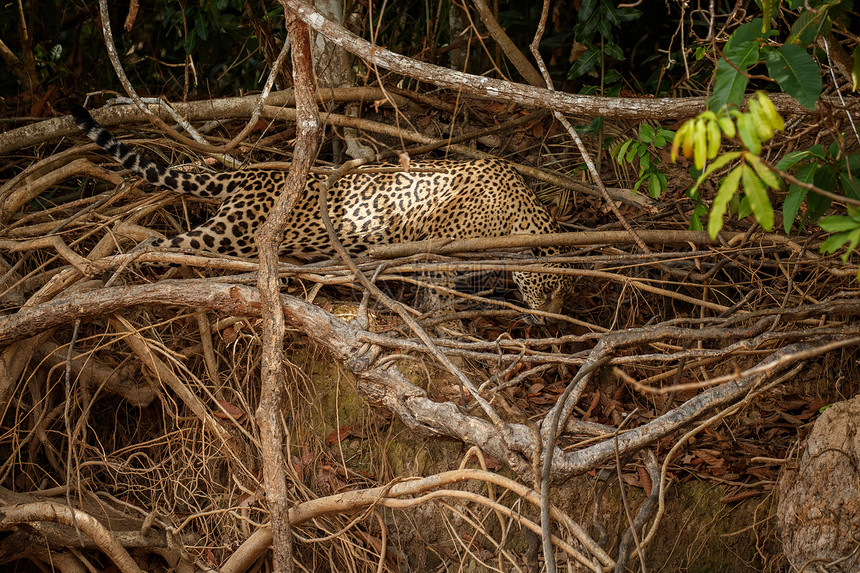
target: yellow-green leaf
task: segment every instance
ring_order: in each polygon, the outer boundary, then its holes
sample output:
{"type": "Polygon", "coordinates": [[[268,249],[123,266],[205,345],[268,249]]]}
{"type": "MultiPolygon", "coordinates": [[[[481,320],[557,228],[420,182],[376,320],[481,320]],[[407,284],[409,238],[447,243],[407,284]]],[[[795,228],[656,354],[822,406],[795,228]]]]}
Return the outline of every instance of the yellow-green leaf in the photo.
{"type": "Polygon", "coordinates": [[[763,35],[767,34],[771,27],[771,19],[774,13],[774,0],[762,0],[761,4],[762,8],[763,18],[761,31],[763,35]]]}
{"type": "Polygon", "coordinates": [[[761,105],[758,100],[754,99],[749,100],[748,112],[752,119],[751,120],[757,132],[760,141],[767,141],[773,136],[774,131],[770,124],[770,119],[763,110],[761,105]]]}
{"type": "Polygon", "coordinates": [[[758,91],[756,95],[764,113],[768,118],[772,127],[778,131],[783,131],[785,127],[783,119],[776,109],[776,107],[767,95],[763,91],[758,91]]]}
{"type": "Polygon", "coordinates": [[[854,47],[853,57],[854,61],[853,64],[851,76],[852,76],[852,91],[857,91],[860,86],[860,44],[854,47]]]}
{"type": "Polygon", "coordinates": [[[707,131],[708,149],[707,158],[710,160],[714,159],[717,155],[719,151],[721,143],[721,133],[719,125],[715,119],[713,120],[707,120],[707,131]]]}
{"type": "Polygon", "coordinates": [[[734,123],[728,115],[724,114],[720,114],[717,119],[721,129],[726,135],[727,137],[732,138],[736,135],[736,131],[734,123]]]}
{"type": "Polygon", "coordinates": [[[758,137],[758,132],[755,126],[751,115],[747,114],[739,114],[737,117],[737,125],[738,133],[742,142],[747,148],[751,152],[756,155],[760,154],[761,150],[761,143],[758,137]]]}
{"type": "Polygon", "coordinates": [[[686,148],[686,142],[689,137],[690,131],[694,122],[693,120],[687,120],[677,131],[673,140],[671,152],[671,158],[673,162],[676,162],[679,147],[683,147],[686,148]]]}
{"type": "Polygon", "coordinates": [[[720,231],[723,225],[723,218],[728,204],[738,189],[738,184],[742,174],[743,166],[738,166],[729,173],[723,180],[720,186],[717,194],[712,204],[708,222],[708,231],[711,238],[714,239],[720,231]]]}
{"type": "Polygon", "coordinates": [[[721,168],[731,161],[735,160],[743,154],[743,152],[732,152],[721,155],[712,162],[707,167],[698,178],[695,184],[690,190],[690,194],[694,193],[701,184],[703,182],[715,171],[721,168]]]}
{"type": "Polygon", "coordinates": [[[742,166],[743,172],[742,177],[745,193],[756,219],[763,228],[768,231],[772,231],[774,220],[774,213],[765,189],[763,184],[752,167],[746,164],[742,166]]]}
{"type": "Polygon", "coordinates": [[[708,151],[707,136],[707,132],[705,120],[700,118],[696,122],[693,134],[694,136],[694,160],[696,168],[700,170],[704,168],[706,161],[708,151]]]}
{"type": "Polygon", "coordinates": [[[747,157],[747,162],[751,164],[761,180],[771,188],[777,190],[780,186],[780,181],[776,174],[763,164],[759,157],[749,154],[747,157]]]}

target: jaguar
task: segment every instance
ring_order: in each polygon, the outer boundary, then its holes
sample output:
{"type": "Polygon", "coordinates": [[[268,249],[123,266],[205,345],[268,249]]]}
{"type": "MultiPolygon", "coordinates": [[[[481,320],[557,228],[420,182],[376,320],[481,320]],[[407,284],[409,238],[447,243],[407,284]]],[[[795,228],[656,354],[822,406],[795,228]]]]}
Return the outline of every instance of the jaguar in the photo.
{"type": "MultiPolygon", "coordinates": [[[[360,255],[373,245],[438,238],[458,239],[558,232],[557,223],[513,166],[500,159],[411,161],[408,170],[379,169],[379,165],[366,165],[338,179],[328,190],[329,216],[344,247],[351,255],[360,255]]],[[[216,213],[209,220],[190,231],[171,238],[154,241],[153,246],[208,251],[223,255],[254,257],[256,253],[254,235],[283,189],[288,174],[284,169],[254,168],[218,173],[189,173],[160,165],[130,149],[96,121],[84,107],[73,105],[70,109],[75,124],[116,161],[151,184],[198,197],[222,201],[216,213]]],[[[319,260],[336,256],[318,209],[318,189],[328,174],[315,171],[309,174],[304,195],[297,199],[279,253],[307,260],[319,260]]],[[[526,304],[532,309],[558,313],[574,286],[571,275],[549,273],[513,272],[513,278],[526,304]]],[[[542,258],[563,252],[559,247],[533,248],[534,253],[542,258]]],[[[563,267],[558,262],[549,266],[563,267]]]]}

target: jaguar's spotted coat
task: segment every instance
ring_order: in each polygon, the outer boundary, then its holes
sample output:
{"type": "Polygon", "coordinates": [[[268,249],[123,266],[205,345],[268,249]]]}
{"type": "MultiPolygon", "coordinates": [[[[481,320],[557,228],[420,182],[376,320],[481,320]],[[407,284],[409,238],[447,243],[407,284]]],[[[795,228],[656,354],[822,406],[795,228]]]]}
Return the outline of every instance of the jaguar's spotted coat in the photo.
{"type": "MultiPolygon", "coordinates": [[[[413,161],[410,167],[420,171],[384,173],[354,172],[339,179],[328,191],[331,220],[344,246],[351,254],[359,255],[372,245],[438,238],[467,238],[557,232],[557,224],[514,169],[502,160],[440,161],[413,161]]],[[[210,220],[189,232],[156,242],[156,246],[205,250],[227,255],[255,256],[254,234],[281,192],[287,176],[286,170],[251,169],[214,174],[204,173],[192,174],[161,166],[138,154],[116,139],[79,106],[72,106],[71,112],[78,127],[117,161],[152,184],[201,197],[223,200],[218,210],[210,220]]],[[[312,172],[308,178],[307,191],[295,204],[280,252],[298,257],[320,259],[335,256],[318,210],[318,187],[326,175],[312,172]]],[[[513,277],[527,304],[533,309],[559,312],[565,296],[572,292],[573,278],[563,275],[514,272],[513,277]]],[[[534,249],[541,256],[559,253],[559,248],[534,249]]]]}

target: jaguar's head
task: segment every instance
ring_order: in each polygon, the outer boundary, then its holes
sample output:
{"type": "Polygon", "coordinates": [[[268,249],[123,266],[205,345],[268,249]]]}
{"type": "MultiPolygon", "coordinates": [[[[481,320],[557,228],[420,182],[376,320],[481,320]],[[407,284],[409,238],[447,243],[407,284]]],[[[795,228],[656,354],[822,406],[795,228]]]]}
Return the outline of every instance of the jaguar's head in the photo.
{"type": "MultiPolygon", "coordinates": [[[[565,299],[573,293],[574,287],[574,276],[564,274],[519,272],[513,272],[513,278],[521,293],[525,304],[531,309],[560,314],[565,299]]],[[[541,317],[526,315],[526,321],[533,323],[543,323],[541,317]]],[[[559,263],[550,263],[545,266],[564,269],[570,266],[559,263]]]]}

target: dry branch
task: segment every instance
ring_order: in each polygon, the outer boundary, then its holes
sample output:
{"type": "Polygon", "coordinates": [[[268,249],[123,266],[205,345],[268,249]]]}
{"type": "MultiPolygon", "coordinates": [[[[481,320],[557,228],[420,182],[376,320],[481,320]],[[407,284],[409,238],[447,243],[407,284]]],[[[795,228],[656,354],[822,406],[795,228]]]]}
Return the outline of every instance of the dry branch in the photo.
{"type": "MultiPolygon", "coordinates": [[[[515,235],[487,238],[459,239],[431,239],[420,241],[373,246],[368,251],[372,257],[386,259],[408,256],[418,254],[451,254],[467,252],[480,252],[490,249],[532,248],[554,246],[564,246],[579,247],[583,246],[632,244],[636,241],[625,231],[585,231],[587,232],[557,233],[534,235],[515,235]]],[[[729,244],[740,238],[746,238],[747,233],[733,232],[723,232],[715,239],[711,239],[707,231],[663,230],[637,230],[638,235],[647,243],[664,245],[687,244],[698,246],[729,244]]],[[[801,247],[783,235],[769,234],[761,236],[760,241],[791,245],[793,250],[797,252],[802,251],[801,247]]]]}
{"type": "Polygon", "coordinates": [[[309,29],[289,10],[285,10],[286,24],[292,46],[293,82],[295,89],[298,134],[293,162],[283,190],[255,237],[260,263],[258,286],[263,313],[263,346],[261,372],[262,385],[260,402],[255,415],[260,429],[263,466],[271,524],[274,534],[274,570],[289,573],[293,572],[292,536],[289,515],[290,498],[288,494],[284,472],[285,461],[283,452],[284,432],[281,420],[284,373],[283,344],[285,326],[280,304],[278,277],[278,252],[293,206],[305,190],[308,173],[315,159],[320,138],[320,123],[314,99],[314,78],[309,29]]]}
{"type": "Polygon", "coordinates": [[[43,521],[60,523],[77,529],[92,539],[123,573],[142,573],[142,571],[126,550],[120,544],[107,528],[89,514],[53,502],[35,502],[27,504],[11,506],[0,506],[0,530],[9,530],[17,526],[31,522],[43,521]]]}
{"type": "MultiPolygon", "coordinates": [[[[462,468],[414,480],[369,489],[357,490],[320,498],[300,504],[290,511],[290,521],[293,527],[331,513],[353,513],[375,505],[398,507],[413,505],[433,498],[416,499],[412,496],[422,496],[437,488],[469,481],[481,481],[499,486],[511,491],[517,496],[536,506],[540,503],[539,497],[535,491],[501,475],[483,470],[462,468]]],[[[260,529],[245,542],[222,567],[222,573],[239,573],[261,556],[267,549],[272,540],[271,528],[260,529]]],[[[604,550],[577,524],[555,506],[550,506],[551,515],[574,536],[583,547],[604,566],[613,568],[614,562],[604,550]]],[[[575,549],[572,554],[584,565],[592,565],[575,549]]],[[[449,491],[437,492],[442,496],[464,493],[449,491]]]]}
{"type": "MultiPolygon", "coordinates": [[[[471,75],[411,59],[372,44],[346,30],[299,0],[281,0],[315,31],[323,35],[330,41],[364,60],[371,66],[378,66],[423,81],[463,93],[498,101],[517,103],[528,107],[549,109],[563,113],[582,116],[624,119],[647,119],[666,120],[692,117],[705,110],[707,101],[706,97],[674,98],[612,98],[578,95],[553,91],[481,76],[471,75]]],[[[790,96],[775,93],[772,99],[782,115],[821,113],[829,107],[837,107],[841,104],[835,98],[820,98],[813,113],[806,109],[790,96]]]]}
{"type": "MultiPolygon", "coordinates": [[[[250,117],[259,99],[259,95],[173,103],[170,106],[182,117],[189,121],[210,120],[223,120],[250,117]]],[[[62,116],[4,132],[0,136],[0,156],[23,148],[79,133],[69,116],[62,116]]],[[[321,103],[373,102],[379,100],[386,101],[384,92],[378,88],[338,88],[317,92],[317,101],[321,103]]],[[[120,123],[134,122],[141,123],[147,122],[149,116],[133,105],[120,105],[92,111],[92,115],[99,123],[109,128],[120,123]]],[[[267,106],[282,107],[295,106],[295,97],[292,89],[271,93],[266,102],[267,106]]],[[[148,105],[149,111],[165,120],[172,120],[172,116],[162,106],[148,105]]],[[[398,96],[392,96],[397,104],[405,104],[407,100],[398,96]]]]}
{"type": "MultiPolygon", "coordinates": [[[[370,401],[383,404],[397,414],[409,427],[418,432],[449,436],[477,446],[493,457],[510,460],[514,468],[527,475],[531,470],[531,457],[536,449],[534,433],[525,425],[506,423],[504,440],[494,424],[461,412],[453,403],[431,401],[421,389],[408,382],[395,367],[375,367],[364,343],[375,337],[317,307],[287,295],[281,295],[281,303],[287,322],[330,351],[338,361],[357,374],[359,391],[370,401]]],[[[0,344],[6,344],[73,321],[137,306],[180,306],[211,309],[235,316],[262,316],[258,290],[243,285],[217,284],[204,280],[166,281],[151,285],[109,288],[71,296],[64,296],[38,306],[28,307],[11,316],[0,318],[0,344]]],[[[763,376],[771,376],[797,361],[809,358],[793,345],[773,351],[760,368],[742,371],[725,383],[702,393],[652,421],[618,436],[618,445],[620,453],[634,451],[683,427],[714,408],[739,399],[763,376]]],[[[706,336],[714,340],[754,336],[756,328],[716,329],[643,328],[604,335],[602,351],[615,351],[625,346],[669,340],[699,339],[706,336]]],[[[590,470],[614,456],[615,444],[611,438],[582,450],[566,452],[556,449],[553,464],[553,482],[590,470]]],[[[785,318],[860,313],[860,303],[848,298],[780,312],[785,318]]]]}
{"type": "MultiPolygon", "coordinates": [[[[464,441],[507,463],[524,478],[535,478],[542,453],[552,469],[546,479],[557,482],[615,460],[620,477],[625,456],[712,414],[711,420],[727,416],[762,390],[762,380],[775,385],[826,353],[837,363],[840,349],[858,344],[857,297],[840,291],[855,270],[816,253],[818,242],[754,233],[724,233],[714,242],[704,233],[653,229],[646,217],[631,222],[645,245],[699,245],[701,250],[632,255],[620,246],[632,244],[630,234],[616,231],[453,241],[443,240],[377,247],[375,257],[411,256],[407,260],[305,265],[277,264],[270,248],[278,239],[288,207],[278,204],[260,263],[232,258],[140,250],[106,258],[127,236],[144,237],[148,214],[170,201],[156,194],[141,200],[134,184],[116,191],[61,200],[43,211],[32,208],[5,231],[0,247],[10,253],[3,288],[31,297],[18,312],[0,317],[0,344],[9,344],[0,360],[0,401],[12,422],[3,445],[13,452],[0,474],[18,473],[14,487],[52,489],[83,496],[89,491],[118,491],[126,483],[141,487],[117,503],[148,516],[140,534],[125,538],[119,527],[111,532],[120,545],[158,540],[146,549],[155,553],[168,542],[188,570],[196,558],[184,552],[240,546],[221,570],[245,571],[275,543],[276,567],[288,568],[290,525],[341,541],[356,530],[379,569],[385,568],[386,528],[379,537],[365,521],[379,507],[407,507],[433,499],[455,498],[488,508],[502,521],[536,530],[534,522],[517,516],[493,497],[435,487],[467,479],[490,481],[534,505],[537,493],[492,474],[461,472],[372,488],[372,473],[330,484],[341,494],[321,498],[309,465],[291,454],[307,444],[278,433],[302,407],[287,411],[279,393],[303,392],[301,370],[287,370],[290,384],[284,384],[283,322],[300,332],[296,346],[327,349],[333,360],[353,371],[360,396],[395,413],[412,431],[464,441]],[[355,284],[359,274],[378,284],[426,284],[408,273],[486,270],[550,271],[533,258],[481,258],[485,250],[551,246],[605,246],[597,256],[568,255],[564,272],[578,276],[582,298],[573,302],[578,330],[527,330],[514,321],[517,304],[472,294],[461,298],[495,306],[495,310],[470,309],[415,322],[423,329],[455,318],[480,323],[459,340],[406,338],[401,323],[383,310],[369,309],[374,332],[357,321],[349,323],[305,301],[278,293],[277,276],[299,277],[313,300],[322,285],[335,285],[320,296],[350,287],[367,297],[375,289],[355,284]],[[81,438],[103,430],[89,408],[115,407],[85,391],[70,395],[56,374],[64,369],[68,380],[77,375],[85,388],[103,384],[137,407],[158,394],[166,412],[156,421],[174,431],[121,436],[121,427],[106,442],[81,438]],[[630,414],[623,429],[587,420],[605,391],[596,387],[585,421],[576,418],[590,375],[601,373],[619,377],[616,393],[657,404],[648,414],[630,414]],[[125,286],[153,273],[130,262],[187,263],[195,274],[221,270],[259,274],[125,286]],[[432,370],[455,356],[475,360],[462,383],[475,391],[470,401],[454,402],[451,381],[432,370]],[[125,373],[148,367],[164,385],[124,394],[110,365],[115,357],[125,373]],[[399,366],[405,355],[427,369],[428,391],[407,380],[399,366]],[[184,487],[195,479],[203,486],[159,515],[172,483],[184,487]],[[185,512],[177,531],[201,528],[207,538],[199,544],[174,535],[170,521],[185,512]],[[65,325],[80,320],[88,335],[64,347],[65,325]],[[260,340],[259,317],[265,317],[262,395],[257,394],[260,340]],[[549,390],[534,402],[520,397],[546,382],[549,390]],[[181,466],[179,480],[163,479],[171,462],[181,466]],[[209,338],[208,311],[222,315],[209,338]],[[462,261],[427,255],[471,253],[462,261]],[[68,414],[74,410],[83,414],[72,432],[68,414]],[[517,423],[525,408],[538,424],[517,423]],[[53,372],[31,366],[43,356],[53,372]],[[106,315],[111,326],[85,319],[106,315]],[[563,443],[547,449],[547,434],[563,443]],[[483,326],[501,315],[511,322],[483,326]],[[366,512],[350,519],[343,512],[366,512]]],[[[562,93],[443,70],[363,43],[293,0],[306,19],[370,63],[479,97],[587,116],[668,118],[689,116],[703,107],[704,99],[608,99],[562,93]]],[[[260,117],[298,123],[300,140],[315,128],[302,119],[320,104],[363,99],[405,106],[410,98],[452,114],[458,106],[399,91],[405,98],[366,88],[312,92],[308,69],[299,91],[175,105],[180,116],[191,120],[260,117]]],[[[10,222],[41,191],[81,173],[119,185],[121,178],[80,158],[95,146],[75,147],[33,163],[0,186],[0,215],[10,222]]],[[[441,147],[471,157],[487,156],[461,143],[482,135],[518,128],[544,128],[536,113],[518,117],[446,140],[384,124],[332,113],[326,116],[329,125],[357,128],[421,146],[405,150],[414,154],[441,147]]],[[[566,515],[548,506],[560,537],[544,536],[583,565],[609,570],[612,558],[566,515]]],[[[77,131],[66,118],[59,118],[0,135],[0,154],[77,131]]],[[[148,120],[144,111],[125,104],[94,112],[105,125],[148,120]]],[[[520,173],[594,196],[596,189],[566,177],[518,164],[520,173]]],[[[291,184],[300,190],[309,147],[300,141],[291,184]]],[[[641,214],[652,206],[647,198],[610,190],[612,199],[637,203],[641,214]]],[[[230,551],[214,549],[195,566],[212,567],[230,551]]],[[[683,218],[662,212],[659,226],[680,230],[683,218]]],[[[808,113],[784,97],[776,99],[783,112],[808,113]]],[[[53,547],[72,547],[75,539],[44,536],[53,547]]],[[[331,466],[347,475],[355,468],[340,459],[331,466]]],[[[665,494],[666,475],[647,503],[665,494]]],[[[500,44],[505,35],[481,12],[500,44]]],[[[148,109],[166,121],[170,116],[158,105],[148,109]]],[[[60,566],[83,571],[75,558],[60,566]]],[[[298,64],[307,47],[296,41],[298,64]]],[[[173,224],[182,216],[159,210],[173,224]]],[[[247,126],[226,147],[246,136],[247,126]]],[[[85,540],[84,549],[104,545],[85,540]]],[[[519,61],[524,76],[536,79],[519,61]]]]}

